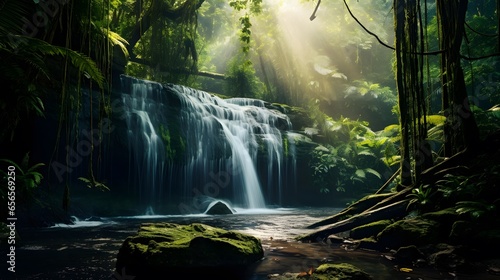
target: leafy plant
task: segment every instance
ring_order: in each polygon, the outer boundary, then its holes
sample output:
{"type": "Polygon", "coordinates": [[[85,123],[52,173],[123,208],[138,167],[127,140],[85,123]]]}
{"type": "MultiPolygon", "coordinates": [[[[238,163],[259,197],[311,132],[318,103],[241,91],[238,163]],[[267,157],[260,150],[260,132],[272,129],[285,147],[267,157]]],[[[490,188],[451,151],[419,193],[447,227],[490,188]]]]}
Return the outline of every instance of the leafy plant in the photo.
{"type": "Polygon", "coordinates": [[[237,57],[230,61],[228,66],[227,75],[228,82],[226,88],[226,94],[232,96],[236,95],[241,97],[258,98],[264,94],[265,89],[264,85],[255,74],[255,70],[252,63],[248,60],[242,57],[237,57]]]}
{"type": "Polygon", "coordinates": [[[406,196],[409,198],[409,202],[407,206],[407,210],[413,207],[417,207],[417,211],[424,211],[428,210],[431,206],[430,207],[431,202],[431,198],[434,194],[434,192],[432,188],[428,185],[421,185],[417,188],[414,188],[411,193],[406,196]]]}
{"type": "MultiPolygon", "coordinates": [[[[33,197],[33,193],[40,184],[43,178],[43,176],[38,170],[46,164],[42,163],[39,163],[29,166],[29,153],[27,153],[19,164],[9,159],[0,159],[0,163],[5,164],[0,171],[2,186],[7,186],[8,184],[9,177],[14,178],[16,197],[16,201],[22,202],[31,200],[33,197]],[[9,166],[13,167],[12,173],[9,174],[9,166]]],[[[0,192],[2,202],[6,201],[8,191],[7,187],[1,187],[0,192]]]]}
{"type": "Polygon", "coordinates": [[[91,178],[79,177],[78,179],[86,184],[88,188],[94,188],[98,189],[102,191],[109,191],[110,189],[103,183],[96,181],[95,178],[89,177],[91,178]]]}
{"type": "Polygon", "coordinates": [[[369,129],[366,122],[354,121],[347,118],[341,118],[336,120],[326,117],[321,117],[327,124],[322,127],[323,133],[327,134],[330,143],[314,151],[311,165],[314,183],[318,186],[321,192],[326,193],[332,190],[339,192],[344,192],[348,191],[359,192],[369,187],[371,182],[375,179],[381,180],[380,170],[388,167],[383,162],[381,158],[385,149],[385,145],[392,145],[388,137],[375,133],[369,129]]]}
{"type": "Polygon", "coordinates": [[[497,209],[496,205],[494,203],[490,203],[483,201],[460,201],[456,203],[456,207],[457,205],[456,212],[459,214],[464,214],[468,216],[473,219],[480,219],[484,218],[493,214],[497,209]]]}
{"type": "Polygon", "coordinates": [[[435,182],[439,189],[439,191],[443,193],[444,198],[448,199],[452,201],[463,200],[472,198],[476,197],[479,192],[478,189],[479,186],[474,183],[476,179],[472,176],[455,175],[451,174],[445,174],[442,180],[435,182]]]}

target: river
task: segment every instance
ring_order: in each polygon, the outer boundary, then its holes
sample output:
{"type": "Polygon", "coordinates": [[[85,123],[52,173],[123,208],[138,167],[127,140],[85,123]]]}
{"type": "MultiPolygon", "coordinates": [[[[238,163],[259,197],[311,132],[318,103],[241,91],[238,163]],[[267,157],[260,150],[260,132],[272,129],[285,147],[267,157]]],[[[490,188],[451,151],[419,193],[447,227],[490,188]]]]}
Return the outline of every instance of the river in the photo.
{"type": "Polygon", "coordinates": [[[377,252],[358,250],[346,250],[335,244],[303,243],[295,241],[294,237],[310,231],[304,227],[337,212],[338,208],[281,208],[277,209],[246,210],[238,209],[235,215],[213,216],[203,215],[169,216],[152,215],[142,216],[97,218],[92,221],[76,221],[74,225],[58,225],[48,228],[27,228],[19,229],[20,241],[16,250],[16,279],[52,280],[57,279],[113,279],[116,256],[123,241],[126,237],[134,234],[142,222],[164,222],[185,223],[198,222],[251,234],[261,239],[265,253],[264,259],[255,264],[250,280],[259,280],[268,279],[268,275],[307,271],[311,267],[316,267],[324,262],[347,262],[357,266],[378,279],[477,279],[466,275],[458,277],[430,268],[412,268],[413,272],[402,272],[394,268],[394,264],[377,252]]]}

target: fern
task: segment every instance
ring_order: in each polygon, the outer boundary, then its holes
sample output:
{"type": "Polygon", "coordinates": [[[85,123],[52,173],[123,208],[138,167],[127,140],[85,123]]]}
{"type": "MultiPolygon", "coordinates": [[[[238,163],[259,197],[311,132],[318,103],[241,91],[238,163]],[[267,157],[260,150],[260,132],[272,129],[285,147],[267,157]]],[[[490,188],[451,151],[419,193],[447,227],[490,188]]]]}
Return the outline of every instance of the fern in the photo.
{"type": "Polygon", "coordinates": [[[93,60],[83,54],[77,52],[67,48],[53,45],[42,40],[21,35],[10,35],[19,42],[24,42],[21,44],[16,45],[12,42],[9,43],[10,48],[21,54],[32,54],[28,57],[19,57],[29,63],[34,68],[42,72],[45,76],[50,77],[44,65],[45,63],[43,57],[48,56],[60,56],[66,58],[68,58],[72,65],[80,71],[87,74],[102,88],[104,82],[104,78],[101,72],[93,60]]]}

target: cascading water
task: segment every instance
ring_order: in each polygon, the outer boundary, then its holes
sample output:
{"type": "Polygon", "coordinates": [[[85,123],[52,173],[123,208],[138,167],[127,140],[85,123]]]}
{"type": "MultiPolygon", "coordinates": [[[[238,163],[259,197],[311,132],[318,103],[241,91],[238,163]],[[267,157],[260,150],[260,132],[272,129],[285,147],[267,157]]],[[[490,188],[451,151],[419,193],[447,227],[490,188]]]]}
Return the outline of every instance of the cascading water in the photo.
{"type": "MultiPolygon", "coordinates": [[[[127,126],[127,136],[129,147],[129,157],[130,161],[128,174],[132,176],[133,180],[131,182],[138,187],[140,198],[143,202],[155,205],[155,198],[161,196],[162,189],[164,184],[165,166],[165,152],[164,145],[157,132],[154,124],[162,121],[162,115],[158,110],[161,105],[162,87],[158,84],[135,79],[130,85],[128,93],[122,95],[122,101],[124,105],[124,116],[127,126]]],[[[149,207],[147,211],[153,211],[149,207]]]]}
{"type": "Polygon", "coordinates": [[[142,198],[150,199],[153,206],[163,202],[174,203],[183,201],[184,209],[189,208],[195,212],[202,212],[205,198],[228,200],[235,207],[250,208],[266,208],[266,199],[278,204],[281,203],[285,162],[285,151],[290,154],[294,151],[292,142],[281,133],[292,128],[287,116],[276,111],[267,109],[264,102],[260,100],[243,98],[223,99],[199,90],[177,85],[163,85],[156,83],[122,76],[123,92],[122,96],[128,130],[128,139],[133,179],[129,181],[140,186],[142,198]],[[261,177],[265,171],[267,190],[263,193],[261,186],[261,177]]]}

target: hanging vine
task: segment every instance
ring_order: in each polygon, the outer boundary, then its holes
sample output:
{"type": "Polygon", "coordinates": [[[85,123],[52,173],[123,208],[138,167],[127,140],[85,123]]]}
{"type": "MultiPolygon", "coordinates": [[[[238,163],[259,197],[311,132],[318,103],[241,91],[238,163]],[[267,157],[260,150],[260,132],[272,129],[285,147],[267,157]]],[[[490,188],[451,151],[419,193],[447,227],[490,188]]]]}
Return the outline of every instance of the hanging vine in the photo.
{"type": "Polygon", "coordinates": [[[424,88],[424,61],[425,43],[424,28],[422,18],[422,9],[420,0],[413,0],[409,1],[395,0],[394,4],[395,26],[395,33],[396,79],[398,94],[401,131],[401,184],[407,186],[412,184],[418,180],[421,172],[432,165],[432,155],[426,143],[427,133],[427,122],[426,118],[428,106],[424,88]]]}

